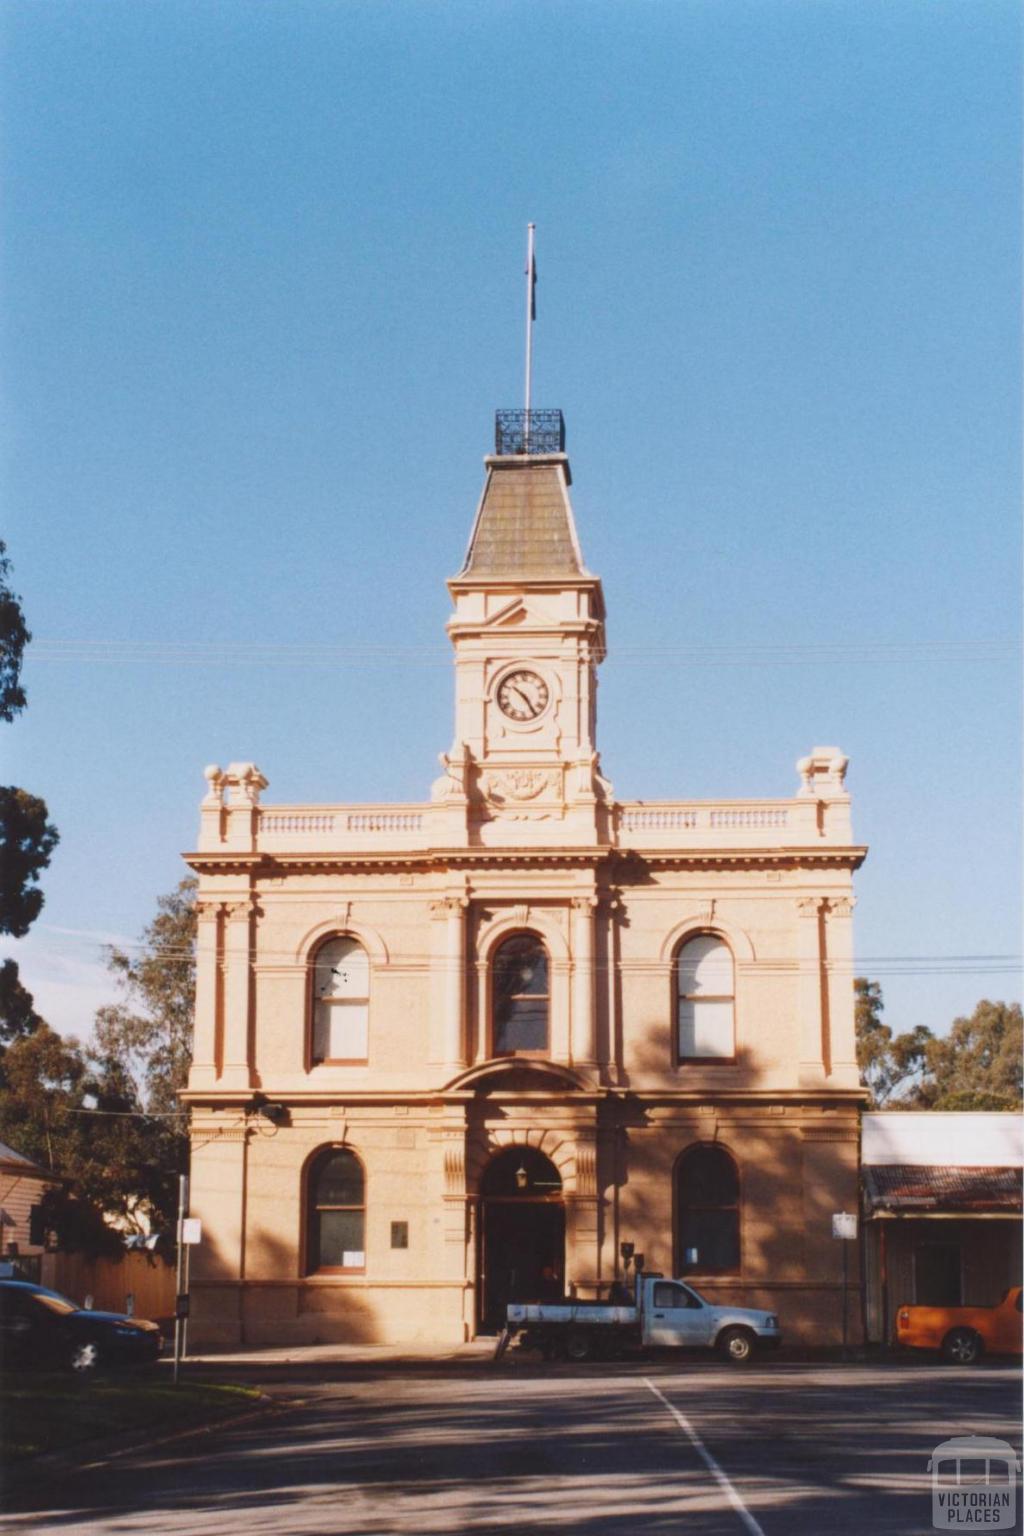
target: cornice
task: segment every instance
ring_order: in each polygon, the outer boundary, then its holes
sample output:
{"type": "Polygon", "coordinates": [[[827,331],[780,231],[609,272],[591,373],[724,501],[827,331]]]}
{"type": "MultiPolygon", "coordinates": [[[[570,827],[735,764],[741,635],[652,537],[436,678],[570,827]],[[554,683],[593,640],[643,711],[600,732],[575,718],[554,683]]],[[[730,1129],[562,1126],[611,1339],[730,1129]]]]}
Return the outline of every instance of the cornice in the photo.
{"type": "Polygon", "coordinates": [[[287,873],[334,873],[347,870],[437,871],[454,868],[479,868],[508,866],[597,868],[611,864],[614,884],[631,885],[630,866],[669,869],[843,868],[854,872],[863,863],[868,851],[865,846],[816,847],[808,846],[756,849],[637,849],[605,844],[594,848],[433,848],[413,851],[333,850],[286,853],[244,853],[214,850],[183,854],[184,861],[197,872],[257,875],[263,879],[287,873]]]}
{"type": "MultiPolygon", "coordinates": [[[[481,1095],[476,1084],[460,1089],[389,1090],[385,1089],[292,1089],[275,1095],[268,1086],[266,1094],[286,1105],[297,1107],[343,1107],[405,1105],[422,1107],[468,1104],[484,1099],[492,1104],[526,1103],[566,1103],[595,1106],[603,1103],[642,1110],[663,1106],[711,1113],[726,1106],[780,1104],[794,1108],[856,1108],[865,1103],[869,1095],[865,1089],[752,1089],[665,1088],[649,1089],[608,1086],[580,1089],[566,1085],[550,1089],[495,1088],[481,1095]]],[[[182,1090],[177,1097],[183,1102],[197,1107],[240,1109],[252,1103],[253,1091],[206,1089],[182,1090]]]]}

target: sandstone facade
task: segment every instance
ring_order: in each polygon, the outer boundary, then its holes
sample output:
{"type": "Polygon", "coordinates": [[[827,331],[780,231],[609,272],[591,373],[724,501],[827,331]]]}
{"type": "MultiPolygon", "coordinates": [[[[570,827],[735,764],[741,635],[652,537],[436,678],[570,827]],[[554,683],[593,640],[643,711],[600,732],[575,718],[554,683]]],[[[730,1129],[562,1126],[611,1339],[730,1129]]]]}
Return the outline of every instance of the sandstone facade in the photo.
{"type": "Polygon", "coordinates": [[[840,1246],[831,1236],[831,1213],[857,1210],[859,1100],[852,995],[852,876],[866,852],[852,841],[845,757],[829,747],[803,757],[790,800],[620,802],[602,772],[596,745],[597,671],[605,652],[602,586],[583,564],[569,497],[569,461],[558,451],[491,457],[463,571],[450,582],[456,685],[454,740],[427,800],[403,805],[265,805],[265,779],[251,763],[208,769],[198,848],[187,859],[199,877],[199,972],[194,1061],[187,1097],[193,1111],[192,1212],[204,1218],[204,1244],[193,1253],[191,1337],[196,1343],[463,1340],[494,1324],[508,1295],[601,1294],[623,1273],[622,1242],[632,1242],[650,1269],[691,1275],[699,1290],[779,1311],[787,1337],[829,1342],[841,1336],[840,1246]]]}

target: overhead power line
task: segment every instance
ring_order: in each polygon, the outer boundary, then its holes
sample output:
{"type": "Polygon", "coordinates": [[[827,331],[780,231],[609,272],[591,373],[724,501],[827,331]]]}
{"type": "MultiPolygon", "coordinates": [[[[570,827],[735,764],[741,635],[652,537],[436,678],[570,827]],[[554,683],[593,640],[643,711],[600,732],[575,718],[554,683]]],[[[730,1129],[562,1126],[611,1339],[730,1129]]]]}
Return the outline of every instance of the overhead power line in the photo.
{"type": "MultiPolygon", "coordinates": [[[[352,642],[335,644],[268,642],[124,640],[101,638],[44,638],[34,640],[30,654],[32,661],[50,664],[133,664],[183,667],[232,667],[241,666],[313,668],[345,666],[362,668],[415,665],[451,667],[452,651],[439,645],[352,642]]],[[[665,663],[688,667],[729,667],[864,664],[1006,663],[1021,659],[1021,643],[1010,636],[976,640],[888,641],[840,641],[828,643],[691,645],[670,642],[639,645],[617,644],[613,656],[617,665],[632,666],[665,663]]]]}
{"type": "MultiPolygon", "coordinates": [[[[900,976],[951,974],[999,976],[1021,974],[1024,957],[1017,954],[933,954],[929,955],[859,955],[848,961],[824,957],[832,969],[847,968],[851,975],[900,976]]],[[[218,952],[199,946],[165,946],[154,949],[140,941],[112,946],[84,938],[75,941],[69,937],[46,948],[58,950],[84,946],[104,954],[111,948],[146,954],[147,958],[176,962],[192,962],[215,953],[226,958],[245,955],[256,961],[264,960],[272,963],[299,964],[292,949],[225,947],[218,952]]],[[[437,970],[446,970],[446,957],[435,953],[403,951],[395,957],[398,963],[420,965],[437,970]]],[[[656,962],[649,960],[603,961],[595,958],[590,965],[595,973],[618,970],[647,969],[656,962]]],[[[803,963],[799,957],[772,954],[760,957],[753,965],[796,967],[803,963]]]]}

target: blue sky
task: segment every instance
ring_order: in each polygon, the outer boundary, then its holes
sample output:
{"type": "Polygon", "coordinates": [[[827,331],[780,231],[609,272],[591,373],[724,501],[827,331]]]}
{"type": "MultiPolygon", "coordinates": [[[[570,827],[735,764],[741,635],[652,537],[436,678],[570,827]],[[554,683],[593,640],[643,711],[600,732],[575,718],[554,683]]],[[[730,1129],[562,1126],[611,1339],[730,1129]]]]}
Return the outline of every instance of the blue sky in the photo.
{"type": "Polygon", "coordinates": [[[521,403],[523,242],[528,219],[539,226],[535,403],[565,410],[580,538],[608,598],[610,655],[601,675],[600,736],[605,771],[623,798],[789,795],[795,760],[818,742],[849,753],[856,833],[873,848],[858,882],[857,952],[884,986],[890,1023],[941,1028],[981,998],[1020,995],[1004,957],[1019,952],[1019,353],[1020,14],[1011,0],[722,0],[373,3],[6,0],[1,26],[3,529],[35,641],[25,669],[30,708],[4,735],[5,777],[45,796],[61,834],[39,923],[16,952],[39,1005],[58,1027],[83,1033],[106,995],[102,941],[136,936],[194,840],[204,763],[255,758],[278,802],[424,799],[452,730],[444,581],[461,563],[497,407],[521,403]]]}

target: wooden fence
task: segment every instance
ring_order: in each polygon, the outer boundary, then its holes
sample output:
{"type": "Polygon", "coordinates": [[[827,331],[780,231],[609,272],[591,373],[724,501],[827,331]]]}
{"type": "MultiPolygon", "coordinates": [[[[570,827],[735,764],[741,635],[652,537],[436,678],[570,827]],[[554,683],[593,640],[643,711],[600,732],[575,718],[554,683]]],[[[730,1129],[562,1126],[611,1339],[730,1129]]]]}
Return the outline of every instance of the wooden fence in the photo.
{"type": "Polygon", "coordinates": [[[93,1309],[123,1313],[128,1310],[130,1296],[134,1298],[133,1312],[136,1317],[158,1319],[173,1316],[175,1304],[175,1270],[160,1258],[146,1251],[133,1250],[116,1259],[90,1259],[79,1253],[44,1254],[42,1262],[42,1283],[81,1304],[91,1295],[93,1309]]]}

